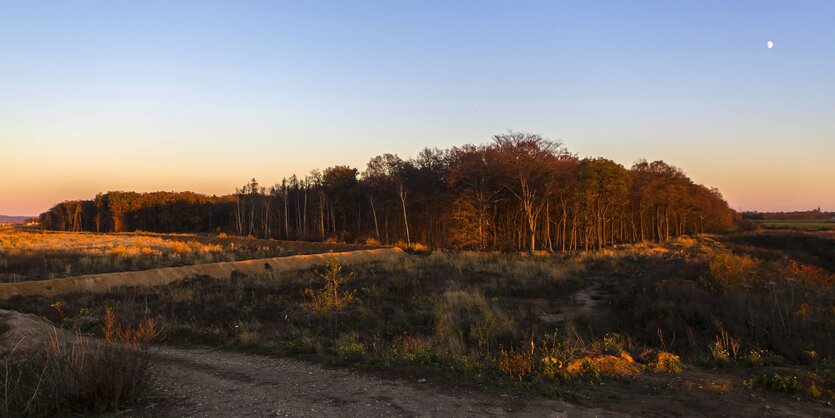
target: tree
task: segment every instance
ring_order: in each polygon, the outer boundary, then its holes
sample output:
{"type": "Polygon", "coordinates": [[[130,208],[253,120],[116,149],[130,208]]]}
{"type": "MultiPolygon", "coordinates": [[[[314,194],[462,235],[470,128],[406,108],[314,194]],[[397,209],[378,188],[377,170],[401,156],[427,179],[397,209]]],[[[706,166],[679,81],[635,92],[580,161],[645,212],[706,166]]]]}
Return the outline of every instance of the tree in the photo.
{"type": "Polygon", "coordinates": [[[530,243],[529,251],[533,252],[536,248],[536,239],[537,225],[540,213],[544,207],[548,197],[545,185],[549,174],[549,165],[554,162],[558,155],[565,152],[560,143],[548,140],[537,134],[510,132],[506,134],[494,136],[491,147],[497,154],[498,159],[502,164],[502,172],[506,190],[510,191],[518,201],[525,216],[529,230],[530,243]]]}
{"type": "Polygon", "coordinates": [[[578,192],[585,207],[589,212],[587,219],[593,219],[595,223],[588,225],[597,242],[598,249],[603,248],[607,241],[614,241],[614,233],[606,227],[613,227],[620,210],[628,204],[628,197],[630,178],[628,172],[623,166],[605,158],[582,159],[578,172],[578,192]]]}
{"type": "Polygon", "coordinates": [[[454,218],[457,224],[456,233],[453,240],[456,245],[463,247],[474,245],[481,249],[486,248],[489,231],[490,212],[494,210],[501,192],[501,180],[495,168],[499,165],[495,157],[496,153],[486,147],[467,145],[461,148],[454,148],[452,152],[450,168],[447,179],[448,184],[452,187],[455,195],[454,206],[454,218]]]}
{"type": "Polygon", "coordinates": [[[337,218],[341,221],[341,235],[347,235],[349,230],[349,220],[353,214],[357,205],[358,187],[357,177],[358,173],[357,169],[346,166],[337,166],[326,169],[323,173],[323,186],[325,193],[331,204],[333,227],[336,228],[337,218]]]}

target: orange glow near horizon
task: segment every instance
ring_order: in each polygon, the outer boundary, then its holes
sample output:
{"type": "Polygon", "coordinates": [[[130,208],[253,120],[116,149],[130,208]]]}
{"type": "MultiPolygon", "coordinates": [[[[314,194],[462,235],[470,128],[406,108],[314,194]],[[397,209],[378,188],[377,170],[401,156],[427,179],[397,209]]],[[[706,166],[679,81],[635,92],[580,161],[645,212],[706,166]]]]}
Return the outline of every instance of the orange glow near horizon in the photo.
{"type": "Polygon", "coordinates": [[[730,2],[642,4],[612,1],[605,7],[578,2],[540,2],[523,7],[512,1],[476,7],[466,2],[318,5],[305,2],[267,2],[236,8],[222,2],[171,2],[151,7],[142,2],[80,4],[59,1],[46,8],[30,2],[8,2],[0,16],[0,214],[34,215],[66,199],[90,198],[98,192],[117,190],[230,193],[253,177],[268,186],[287,176],[336,165],[350,165],[362,171],[371,157],[385,153],[416,157],[422,148],[489,143],[491,136],[511,129],[563,140],[571,153],[609,158],[629,168],[636,159],[661,160],[679,167],[695,182],[718,188],[734,209],[769,211],[821,209],[835,212],[835,125],[831,114],[835,104],[834,2],[756,4],[730,2]],[[509,19],[526,25],[491,25],[509,19]]]}
{"type": "MultiPolygon", "coordinates": [[[[399,152],[395,149],[371,150],[370,145],[348,153],[344,144],[331,147],[331,153],[312,153],[308,148],[253,155],[246,150],[230,149],[227,153],[164,156],[141,152],[122,157],[102,154],[85,156],[79,153],[47,151],[37,156],[34,149],[19,149],[5,158],[4,180],[0,185],[0,215],[37,215],[56,203],[67,200],[92,198],[96,193],[117,190],[146,192],[155,191],[193,191],[206,194],[227,195],[253,177],[265,185],[272,185],[293,174],[303,176],[311,171],[345,163],[363,170],[367,161],[374,155],[391,152],[406,156],[415,155],[420,147],[399,152]],[[345,159],[337,154],[345,152],[345,159]],[[283,157],[273,159],[273,154],[283,157]]],[[[826,188],[835,183],[835,170],[828,166],[829,155],[823,153],[803,158],[785,154],[781,156],[755,155],[744,161],[734,161],[732,156],[688,155],[668,147],[670,158],[663,157],[660,152],[653,152],[654,156],[680,167],[695,182],[718,188],[733,209],[768,211],[810,210],[818,207],[826,211],[835,211],[835,194],[826,188]]],[[[631,150],[614,148],[615,156],[609,156],[628,168],[636,158],[631,150]]],[[[586,154],[607,156],[603,151],[586,154]]]]}

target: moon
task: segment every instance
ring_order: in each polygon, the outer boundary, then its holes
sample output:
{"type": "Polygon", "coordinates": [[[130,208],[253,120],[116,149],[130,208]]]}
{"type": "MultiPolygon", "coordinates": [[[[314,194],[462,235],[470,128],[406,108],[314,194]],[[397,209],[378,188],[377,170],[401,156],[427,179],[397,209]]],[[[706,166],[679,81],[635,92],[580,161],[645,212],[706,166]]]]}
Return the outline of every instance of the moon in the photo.
{"type": "Polygon", "coordinates": [[[772,49],[774,46],[774,42],[769,40],[768,42],[767,40],[767,47],[768,49],[772,49]]]}

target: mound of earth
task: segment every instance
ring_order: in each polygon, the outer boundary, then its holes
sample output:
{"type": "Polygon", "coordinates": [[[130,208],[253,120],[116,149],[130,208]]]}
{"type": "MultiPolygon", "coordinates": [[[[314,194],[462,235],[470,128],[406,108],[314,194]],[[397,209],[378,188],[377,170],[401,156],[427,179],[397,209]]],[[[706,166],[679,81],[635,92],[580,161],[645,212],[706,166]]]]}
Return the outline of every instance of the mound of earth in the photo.
{"type": "Polygon", "coordinates": [[[22,313],[0,309],[0,354],[7,355],[13,352],[28,351],[35,350],[42,346],[44,342],[51,338],[55,331],[51,325],[35,315],[22,313]]]}

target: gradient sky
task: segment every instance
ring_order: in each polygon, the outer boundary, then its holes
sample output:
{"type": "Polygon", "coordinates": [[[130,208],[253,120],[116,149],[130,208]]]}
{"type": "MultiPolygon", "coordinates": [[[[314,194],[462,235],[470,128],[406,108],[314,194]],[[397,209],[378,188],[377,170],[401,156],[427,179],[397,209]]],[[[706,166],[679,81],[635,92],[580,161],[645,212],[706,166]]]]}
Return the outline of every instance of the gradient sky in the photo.
{"type": "Polygon", "coordinates": [[[629,167],[637,158],[662,159],[682,168],[694,181],[719,188],[734,208],[748,210],[796,210],[817,207],[835,211],[835,1],[597,1],[355,1],[351,2],[285,1],[162,1],[0,1],[0,214],[38,214],[60,200],[90,197],[105,190],[191,190],[214,194],[227,194],[253,177],[269,185],[288,175],[343,163],[363,169],[371,156],[388,152],[412,157],[422,148],[488,142],[491,135],[511,129],[538,133],[562,141],[579,156],[606,156],[629,167]]]}

